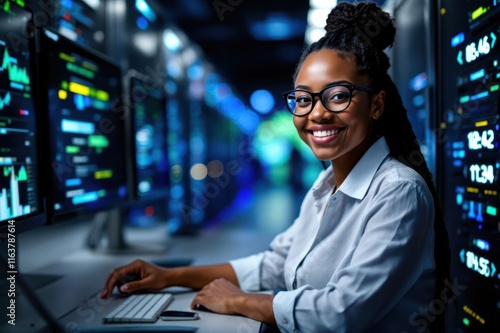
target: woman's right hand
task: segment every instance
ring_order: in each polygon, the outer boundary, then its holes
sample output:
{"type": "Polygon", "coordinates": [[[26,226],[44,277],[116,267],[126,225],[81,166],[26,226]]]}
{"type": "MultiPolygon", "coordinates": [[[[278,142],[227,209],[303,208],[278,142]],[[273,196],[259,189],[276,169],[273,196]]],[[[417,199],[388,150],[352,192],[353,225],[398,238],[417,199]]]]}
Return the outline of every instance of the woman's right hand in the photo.
{"type": "Polygon", "coordinates": [[[129,293],[147,289],[159,290],[167,287],[167,277],[168,269],[159,267],[141,260],[136,260],[125,266],[114,269],[108,277],[104,289],[101,294],[101,298],[105,298],[112,295],[113,290],[115,286],[119,286],[120,293],[129,293]],[[135,276],[135,279],[131,281],[130,276],[135,276]]]}

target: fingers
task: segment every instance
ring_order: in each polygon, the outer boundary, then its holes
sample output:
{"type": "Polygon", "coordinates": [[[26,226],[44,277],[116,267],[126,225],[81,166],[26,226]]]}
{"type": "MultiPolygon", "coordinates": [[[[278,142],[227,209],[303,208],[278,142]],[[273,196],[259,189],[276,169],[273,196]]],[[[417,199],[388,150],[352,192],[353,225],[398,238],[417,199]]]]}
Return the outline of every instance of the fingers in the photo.
{"type": "Polygon", "coordinates": [[[193,309],[197,309],[201,306],[205,306],[203,303],[203,298],[206,293],[207,286],[211,285],[210,284],[209,282],[209,284],[204,286],[196,295],[193,299],[190,306],[192,310],[193,309]]]}
{"type": "Polygon", "coordinates": [[[203,287],[193,299],[190,306],[193,309],[199,310],[204,307],[209,310],[214,312],[228,314],[232,314],[236,313],[232,306],[233,300],[237,297],[241,296],[243,292],[231,282],[223,278],[218,278],[203,287]]]}
{"type": "Polygon", "coordinates": [[[141,280],[129,282],[124,284],[119,287],[119,290],[123,293],[130,293],[145,289],[149,281],[150,280],[146,278],[141,280]]]}
{"type": "Polygon", "coordinates": [[[202,304],[203,300],[202,299],[202,295],[199,294],[202,292],[199,292],[193,299],[191,305],[190,304],[191,309],[195,310],[199,308],[200,306],[204,306],[204,304],[202,304]]]}
{"type": "MultiPolygon", "coordinates": [[[[106,281],[104,289],[101,294],[101,298],[105,298],[111,296],[113,289],[119,282],[121,278],[129,274],[140,273],[141,269],[142,261],[137,260],[132,263],[128,265],[121,267],[117,268],[111,272],[106,281]]],[[[127,285],[133,282],[131,282],[124,285],[119,289],[123,292],[122,288],[127,285]]],[[[129,287],[124,288],[129,290],[129,287]]]]}
{"type": "Polygon", "coordinates": [[[108,277],[106,281],[104,289],[101,294],[101,298],[105,298],[111,295],[112,291],[118,280],[120,276],[118,269],[115,269],[108,277]]]}
{"type": "Polygon", "coordinates": [[[224,279],[216,279],[202,288],[193,299],[190,305],[191,309],[196,309],[205,308],[209,310],[212,310],[209,305],[211,296],[212,298],[214,297],[214,293],[216,294],[218,293],[214,291],[214,286],[216,286],[219,281],[224,279]]]}

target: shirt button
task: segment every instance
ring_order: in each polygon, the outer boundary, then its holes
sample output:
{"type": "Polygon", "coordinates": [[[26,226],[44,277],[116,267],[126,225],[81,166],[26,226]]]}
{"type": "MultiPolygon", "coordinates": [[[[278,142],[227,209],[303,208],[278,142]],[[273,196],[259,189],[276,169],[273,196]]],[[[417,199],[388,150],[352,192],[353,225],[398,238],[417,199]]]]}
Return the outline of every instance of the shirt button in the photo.
{"type": "Polygon", "coordinates": [[[282,318],[282,324],[286,325],[287,323],[288,325],[288,321],[287,318],[282,318]]]}
{"type": "Polygon", "coordinates": [[[333,201],[336,201],[337,197],[333,197],[333,201]]]}

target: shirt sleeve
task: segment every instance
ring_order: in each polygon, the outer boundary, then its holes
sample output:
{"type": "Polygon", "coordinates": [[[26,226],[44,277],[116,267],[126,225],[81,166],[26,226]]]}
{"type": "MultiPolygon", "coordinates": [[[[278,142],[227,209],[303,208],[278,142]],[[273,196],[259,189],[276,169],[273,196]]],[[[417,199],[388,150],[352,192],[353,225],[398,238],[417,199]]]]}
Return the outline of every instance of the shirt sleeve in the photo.
{"type": "MultiPolygon", "coordinates": [[[[367,220],[365,228],[348,266],[335,273],[324,289],[315,289],[308,285],[289,291],[280,292],[274,298],[273,307],[277,323],[281,332],[361,332],[366,331],[389,312],[415,284],[425,269],[429,269],[429,256],[432,259],[434,234],[433,228],[434,216],[434,208],[431,194],[423,181],[418,184],[398,181],[383,186],[370,204],[368,210],[359,213],[367,220]]],[[[322,269],[318,266],[318,275],[322,269]]]]}
{"type": "Polygon", "coordinates": [[[282,288],[285,286],[284,275],[284,267],[286,258],[294,237],[295,223],[286,230],[274,238],[270,245],[270,250],[243,258],[233,260],[229,261],[236,274],[241,289],[248,291],[271,290],[278,288],[282,288]]]}
{"type": "Polygon", "coordinates": [[[249,291],[258,291],[260,288],[260,279],[259,268],[261,264],[264,253],[261,253],[243,258],[232,260],[230,262],[238,280],[239,286],[242,290],[249,291]]]}

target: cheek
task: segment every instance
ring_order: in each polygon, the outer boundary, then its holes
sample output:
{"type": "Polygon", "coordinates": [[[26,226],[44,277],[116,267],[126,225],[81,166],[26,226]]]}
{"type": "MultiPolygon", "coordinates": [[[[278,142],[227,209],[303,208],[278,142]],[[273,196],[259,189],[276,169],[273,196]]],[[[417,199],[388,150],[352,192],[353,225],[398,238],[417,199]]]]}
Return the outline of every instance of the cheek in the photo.
{"type": "Polygon", "coordinates": [[[371,119],[370,115],[367,109],[361,108],[355,108],[357,109],[352,109],[351,112],[342,114],[342,121],[350,127],[362,128],[367,127],[371,119]]]}
{"type": "Polygon", "coordinates": [[[299,133],[299,135],[302,131],[305,125],[303,118],[299,117],[293,116],[293,123],[295,127],[299,133]]]}
{"type": "Polygon", "coordinates": [[[294,115],[293,122],[293,123],[295,127],[300,138],[307,144],[307,133],[305,132],[306,124],[307,126],[307,121],[306,117],[295,117],[294,115]]]}

